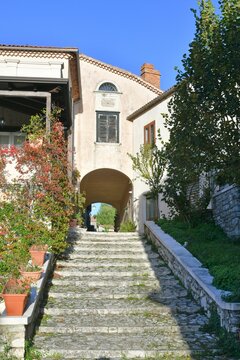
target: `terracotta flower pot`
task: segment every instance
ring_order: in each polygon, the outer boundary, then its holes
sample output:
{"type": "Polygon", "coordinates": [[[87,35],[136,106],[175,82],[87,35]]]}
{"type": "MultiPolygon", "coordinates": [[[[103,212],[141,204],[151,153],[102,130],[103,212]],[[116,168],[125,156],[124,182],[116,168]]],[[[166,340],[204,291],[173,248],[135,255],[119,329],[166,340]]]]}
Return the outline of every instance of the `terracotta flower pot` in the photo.
{"type": "Polygon", "coordinates": [[[29,280],[31,282],[35,282],[40,279],[42,274],[42,270],[36,271],[26,271],[20,270],[20,273],[24,279],[29,280]]]}
{"type": "Polygon", "coordinates": [[[43,245],[33,245],[29,250],[29,251],[31,255],[32,263],[34,265],[42,266],[44,262],[45,256],[47,249],[47,247],[43,245]]]}
{"type": "Polygon", "coordinates": [[[22,316],[24,312],[24,310],[26,306],[29,295],[29,284],[28,286],[23,282],[18,280],[12,279],[7,282],[2,292],[1,297],[4,299],[7,316],[22,316]],[[16,291],[16,293],[13,292],[16,291]]]}

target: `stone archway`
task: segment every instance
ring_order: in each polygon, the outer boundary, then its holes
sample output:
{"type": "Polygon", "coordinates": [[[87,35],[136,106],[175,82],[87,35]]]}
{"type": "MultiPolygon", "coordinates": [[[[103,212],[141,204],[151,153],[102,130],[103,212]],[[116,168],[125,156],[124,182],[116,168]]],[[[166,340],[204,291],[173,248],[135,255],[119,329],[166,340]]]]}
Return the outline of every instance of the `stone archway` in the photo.
{"type": "Polygon", "coordinates": [[[86,200],[86,207],[92,204],[97,202],[106,203],[110,204],[117,209],[118,218],[117,219],[116,228],[119,228],[119,225],[126,216],[132,218],[132,183],[128,176],[119,171],[112,169],[106,168],[102,168],[90,172],[83,177],[80,184],[80,188],[81,192],[85,192],[86,200]]]}

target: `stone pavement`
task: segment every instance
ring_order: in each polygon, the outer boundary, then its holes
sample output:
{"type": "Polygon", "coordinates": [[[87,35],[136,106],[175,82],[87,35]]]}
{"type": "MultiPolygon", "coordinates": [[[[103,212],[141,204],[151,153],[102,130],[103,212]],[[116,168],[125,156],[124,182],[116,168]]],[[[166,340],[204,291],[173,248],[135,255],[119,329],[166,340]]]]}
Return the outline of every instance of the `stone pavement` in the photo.
{"type": "Polygon", "coordinates": [[[34,340],[35,346],[42,354],[42,358],[55,360],[66,359],[137,359],[141,358],[148,359],[183,360],[198,359],[205,360],[210,359],[218,360],[226,359],[218,353],[214,336],[202,331],[201,327],[208,321],[199,306],[188,296],[187,292],[156,253],[152,249],[150,245],[136,233],[85,233],[82,237],[79,230],[71,230],[69,238],[71,245],[64,258],[57,262],[57,268],[49,291],[48,298],[41,323],[34,340]]]}

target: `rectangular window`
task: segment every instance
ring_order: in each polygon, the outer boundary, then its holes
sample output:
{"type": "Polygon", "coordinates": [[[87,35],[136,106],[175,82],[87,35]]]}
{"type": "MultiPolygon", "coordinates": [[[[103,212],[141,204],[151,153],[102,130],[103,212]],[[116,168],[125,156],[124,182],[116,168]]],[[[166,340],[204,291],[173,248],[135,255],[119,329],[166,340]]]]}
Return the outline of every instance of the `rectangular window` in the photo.
{"type": "Polygon", "coordinates": [[[4,147],[8,147],[12,145],[15,145],[16,147],[20,147],[23,143],[25,140],[25,135],[19,132],[12,132],[14,133],[8,132],[0,132],[0,146],[4,147]]]}
{"type": "Polygon", "coordinates": [[[97,142],[116,143],[120,142],[119,141],[119,113],[115,112],[103,112],[97,111],[97,142]]]}
{"type": "Polygon", "coordinates": [[[150,194],[147,194],[146,197],[146,220],[156,220],[158,217],[158,201],[155,197],[154,199],[150,194]]]}
{"type": "Polygon", "coordinates": [[[144,144],[154,144],[155,142],[156,135],[155,132],[155,121],[152,122],[144,126],[144,144]]]}

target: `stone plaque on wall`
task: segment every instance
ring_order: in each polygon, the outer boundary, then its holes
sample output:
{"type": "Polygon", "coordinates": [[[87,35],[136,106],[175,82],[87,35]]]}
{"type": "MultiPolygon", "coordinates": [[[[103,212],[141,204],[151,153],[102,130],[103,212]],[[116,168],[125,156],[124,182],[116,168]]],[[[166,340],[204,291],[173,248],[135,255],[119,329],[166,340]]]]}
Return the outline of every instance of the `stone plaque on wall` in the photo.
{"type": "Polygon", "coordinates": [[[95,106],[97,110],[114,111],[119,111],[119,94],[113,93],[96,93],[96,101],[95,106]]]}
{"type": "Polygon", "coordinates": [[[104,107],[115,107],[116,103],[116,96],[113,96],[116,94],[112,95],[114,94],[102,94],[101,105],[104,107]]]}

